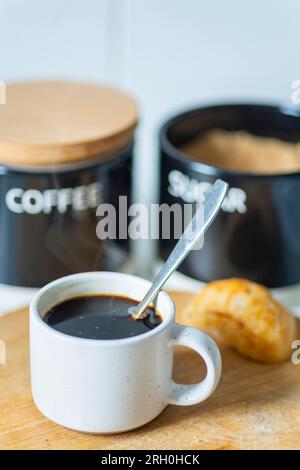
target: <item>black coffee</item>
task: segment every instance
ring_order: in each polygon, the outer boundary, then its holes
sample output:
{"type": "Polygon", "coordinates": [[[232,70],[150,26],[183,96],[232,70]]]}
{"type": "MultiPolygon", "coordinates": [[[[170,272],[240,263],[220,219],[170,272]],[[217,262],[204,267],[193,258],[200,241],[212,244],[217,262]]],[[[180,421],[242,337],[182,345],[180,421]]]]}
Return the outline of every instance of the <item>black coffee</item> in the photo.
{"type": "Polygon", "coordinates": [[[128,309],[132,306],[136,306],[138,302],[129,298],[116,296],[98,296],[92,295],[73,298],[65,301],[55,306],[47,312],[43,319],[47,324],[56,330],[69,335],[82,338],[95,339],[121,339],[136,336],[145,333],[159,325],[162,320],[152,307],[147,309],[148,314],[146,318],[139,320],[133,320],[128,313],[128,309]]]}

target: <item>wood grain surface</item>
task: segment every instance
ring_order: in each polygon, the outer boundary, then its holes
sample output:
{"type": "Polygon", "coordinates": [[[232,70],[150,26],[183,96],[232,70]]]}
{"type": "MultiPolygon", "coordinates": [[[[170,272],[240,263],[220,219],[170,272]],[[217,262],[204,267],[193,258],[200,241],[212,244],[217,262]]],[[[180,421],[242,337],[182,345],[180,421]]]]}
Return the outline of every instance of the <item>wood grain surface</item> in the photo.
{"type": "MultiPolygon", "coordinates": [[[[28,311],[25,310],[0,318],[0,339],[6,341],[7,353],[6,366],[0,366],[0,449],[93,449],[97,450],[132,449],[300,449],[300,366],[293,365],[290,361],[280,365],[265,365],[246,360],[226,348],[222,348],[223,368],[221,383],[212,397],[202,404],[189,407],[170,406],[157,418],[149,424],[137,430],[117,435],[91,435],[70,431],[51,422],[41,415],[32,402],[30,390],[28,355],[28,311]]],[[[205,371],[196,354],[184,348],[176,350],[174,378],[178,381],[189,383],[199,380],[205,371]]],[[[191,294],[173,294],[178,311],[186,304],[191,294]]]]}
{"type": "Polygon", "coordinates": [[[6,106],[0,106],[0,162],[10,165],[25,166],[49,166],[79,162],[92,157],[104,155],[105,160],[109,159],[110,154],[128,145],[132,140],[138,117],[137,105],[133,99],[120,91],[106,86],[80,82],[43,82],[9,83],[6,88],[6,106]]]}

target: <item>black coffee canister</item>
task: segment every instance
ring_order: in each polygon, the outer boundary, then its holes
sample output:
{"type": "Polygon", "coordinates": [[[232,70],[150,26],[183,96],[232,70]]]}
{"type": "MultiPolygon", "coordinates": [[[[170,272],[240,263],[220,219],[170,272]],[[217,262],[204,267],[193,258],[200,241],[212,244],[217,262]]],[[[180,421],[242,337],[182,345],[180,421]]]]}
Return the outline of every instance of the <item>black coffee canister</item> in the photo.
{"type": "Polygon", "coordinates": [[[137,119],[137,108],[131,98],[113,89],[90,84],[57,82],[52,83],[40,82],[8,85],[7,90],[7,104],[0,108],[0,261],[0,282],[23,287],[39,287],[59,277],[77,272],[99,270],[120,270],[128,260],[129,255],[127,241],[99,240],[96,234],[97,221],[96,210],[100,203],[112,203],[118,211],[118,196],[126,196],[131,199],[131,166],[133,143],[133,135],[137,119]]]}
{"type": "MultiPolygon", "coordinates": [[[[243,277],[264,284],[269,287],[282,287],[300,283],[300,173],[265,174],[230,170],[191,159],[180,148],[195,138],[213,129],[222,129],[226,131],[245,131],[254,135],[276,138],[283,141],[300,142],[300,111],[296,106],[282,105],[231,104],[203,107],[175,116],[164,124],[160,133],[161,167],[160,202],[171,205],[175,203],[181,204],[202,202],[206,191],[216,179],[220,178],[229,183],[229,191],[220,213],[204,237],[204,246],[201,250],[192,252],[180,266],[179,271],[193,278],[206,282],[220,278],[243,277]]],[[[160,240],[160,254],[165,260],[175,244],[175,240],[160,240]]]]}

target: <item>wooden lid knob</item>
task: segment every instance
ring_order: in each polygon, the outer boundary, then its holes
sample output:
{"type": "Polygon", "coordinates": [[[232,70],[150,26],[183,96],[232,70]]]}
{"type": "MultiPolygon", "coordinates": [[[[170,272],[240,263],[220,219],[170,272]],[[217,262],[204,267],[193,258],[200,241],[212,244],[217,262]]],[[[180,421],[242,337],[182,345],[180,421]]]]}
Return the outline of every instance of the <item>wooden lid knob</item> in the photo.
{"type": "Polygon", "coordinates": [[[0,105],[0,163],[15,165],[39,166],[77,162],[89,158],[102,155],[107,155],[129,144],[132,139],[138,116],[136,103],[128,96],[112,88],[92,84],[65,82],[33,82],[11,84],[6,87],[6,105],[0,105]]]}

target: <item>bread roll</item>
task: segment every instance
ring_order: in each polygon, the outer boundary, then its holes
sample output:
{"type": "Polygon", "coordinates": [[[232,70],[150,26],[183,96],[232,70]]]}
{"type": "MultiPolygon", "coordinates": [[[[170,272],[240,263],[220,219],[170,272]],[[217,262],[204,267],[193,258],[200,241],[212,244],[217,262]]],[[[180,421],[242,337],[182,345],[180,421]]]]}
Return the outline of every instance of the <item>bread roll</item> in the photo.
{"type": "Polygon", "coordinates": [[[246,280],[233,278],[225,280],[215,281],[208,284],[197,294],[191,304],[182,312],[181,323],[196,327],[208,333],[218,340],[233,348],[242,354],[252,359],[268,363],[275,363],[283,361],[290,357],[292,352],[291,345],[296,336],[297,326],[295,318],[291,316],[283,306],[273,299],[268,290],[260,285],[246,280]]]}

